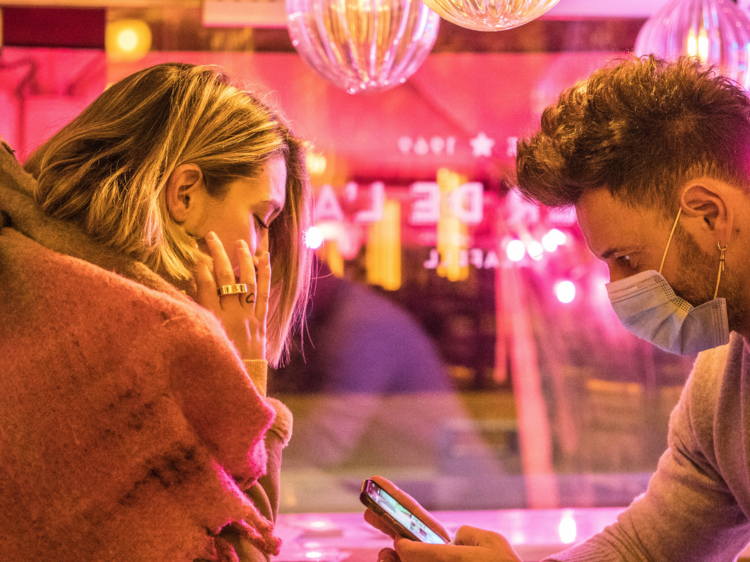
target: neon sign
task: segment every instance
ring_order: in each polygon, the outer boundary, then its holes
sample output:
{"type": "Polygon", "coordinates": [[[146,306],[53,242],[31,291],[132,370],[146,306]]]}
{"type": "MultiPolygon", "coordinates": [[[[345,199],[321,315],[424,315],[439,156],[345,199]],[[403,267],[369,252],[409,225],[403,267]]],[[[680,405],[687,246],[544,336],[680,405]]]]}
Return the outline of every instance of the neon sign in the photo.
{"type": "MultiPolygon", "coordinates": [[[[483,221],[483,185],[478,182],[466,182],[448,194],[442,194],[438,182],[416,182],[409,187],[411,207],[408,217],[409,224],[416,226],[434,225],[438,223],[445,202],[447,207],[458,220],[467,225],[476,225],[483,221]]],[[[344,222],[344,214],[339,197],[348,202],[356,201],[362,192],[367,203],[364,209],[358,210],[352,218],[353,222],[369,224],[382,220],[385,201],[385,185],[381,182],[376,182],[363,189],[355,183],[351,182],[345,186],[342,196],[338,196],[330,185],[324,185],[320,190],[315,201],[315,222],[332,221],[344,222]]]]}
{"type": "MultiPolygon", "coordinates": [[[[490,250],[485,253],[481,248],[472,248],[470,249],[461,249],[458,253],[458,267],[465,267],[472,265],[477,269],[493,269],[499,267],[500,263],[497,254],[494,250],[490,250]]],[[[428,259],[423,264],[426,269],[436,269],[441,266],[448,267],[452,264],[447,260],[441,261],[440,253],[436,248],[432,248],[428,259]]]]}

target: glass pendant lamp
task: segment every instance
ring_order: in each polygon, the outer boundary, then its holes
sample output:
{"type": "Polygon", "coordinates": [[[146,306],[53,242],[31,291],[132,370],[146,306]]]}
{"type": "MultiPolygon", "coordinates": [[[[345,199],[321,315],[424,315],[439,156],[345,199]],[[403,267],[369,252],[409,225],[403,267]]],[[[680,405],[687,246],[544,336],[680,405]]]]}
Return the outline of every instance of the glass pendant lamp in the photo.
{"type": "Polygon", "coordinates": [[[560,0],[423,0],[427,5],[451,23],[470,29],[482,31],[496,31],[510,29],[524,24],[540,16],[555,5],[560,0]]]}
{"type": "Polygon", "coordinates": [[[286,0],[288,26],[293,45],[306,63],[325,79],[350,93],[385,90],[402,83],[418,69],[433,47],[438,32],[440,17],[419,0],[286,0]]]}
{"type": "Polygon", "coordinates": [[[750,74],[747,69],[750,62],[750,17],[731,0],[672,0],[648,20],[642,28],[636,40],[635,53],[641,55],[653,54],[660,58],[671,60],[686,55],[699,58],[705,65],[716,65],[723,75],[736,81],[747,89],[750,85],[750,74]]]}

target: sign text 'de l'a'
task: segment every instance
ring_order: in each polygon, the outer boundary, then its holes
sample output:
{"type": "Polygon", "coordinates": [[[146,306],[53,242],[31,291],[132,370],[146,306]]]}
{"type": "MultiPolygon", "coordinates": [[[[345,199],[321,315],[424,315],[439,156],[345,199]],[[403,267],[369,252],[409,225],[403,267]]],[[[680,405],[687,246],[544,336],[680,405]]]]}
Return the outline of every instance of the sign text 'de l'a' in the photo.
{"type": "MultiPolygon", "coordinates": [[[[459,221],[469,225],[477,225],[483,221],[483,185],[478,182],[467,182],[446,194],[442,194],[439,184],[435,182],[414,182],[409,189],[411,208],[407,218],[411,225],[418,226],[432,225],[438,223],[445,204],[459,221]]],[[[366,201],[364,208],[357,210],[351,218],[356,223],[372,223],[382,220],[385,201],[385,185],[380,181],[363,188],[350,181],[340,195],[329,185],[324,185],[319,191],[315,200],[315,221],[345,221],[345,216],[342,206],[342,201],[352,201],[360,198],[366,201]]]]}

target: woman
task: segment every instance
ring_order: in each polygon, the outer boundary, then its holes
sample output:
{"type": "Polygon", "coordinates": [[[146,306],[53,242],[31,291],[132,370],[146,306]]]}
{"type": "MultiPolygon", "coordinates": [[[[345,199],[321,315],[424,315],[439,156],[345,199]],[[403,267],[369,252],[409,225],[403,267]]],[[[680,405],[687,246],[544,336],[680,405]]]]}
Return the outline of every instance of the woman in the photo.
{"type": "Polygon", "coordinates": [[[3,560],[110,560],[261,560],[279,549],[271,528],[278,504],[278,474],[281,452],[291,434],[291,415],[280,402],[265,398],[266,363],[277,364],[284,355],[291,326],[299,320],[307,298],[309,260],[300,241],[310,209],[302,142],[260,101],[233,85],[216,69],[182,64],[166,64],[141,71],[114,85],[28,159],[25,174],[6,151],[0,150],[0,418],[0,506],[0,545],[3,560]]]}

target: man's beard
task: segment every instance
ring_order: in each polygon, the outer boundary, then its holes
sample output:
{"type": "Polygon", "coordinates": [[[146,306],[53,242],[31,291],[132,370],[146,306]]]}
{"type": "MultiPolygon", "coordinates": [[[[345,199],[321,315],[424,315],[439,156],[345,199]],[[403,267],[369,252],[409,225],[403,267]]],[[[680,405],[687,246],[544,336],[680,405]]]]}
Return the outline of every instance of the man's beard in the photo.
{"type": "MultiPolygon", "coordinates": [[[[717,246],[715,255],[704,252],[697,243],[692,235],[678,225],[675,235],[675,243],[679,250],[680,260],[679,278],[671,285],[675,293],[693,306],[696,307],[713,299],[720,262],[720,252],[717,246]]],[[[726,298],[729,331],[738,331],[742,326],[746,310],[742,299],[743,291],[742,284],[733,271],[727,269],[722,274],[717,298],[726,298]]]]}

